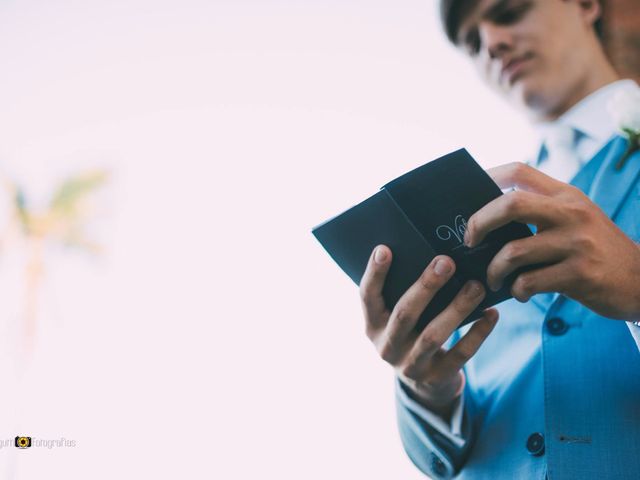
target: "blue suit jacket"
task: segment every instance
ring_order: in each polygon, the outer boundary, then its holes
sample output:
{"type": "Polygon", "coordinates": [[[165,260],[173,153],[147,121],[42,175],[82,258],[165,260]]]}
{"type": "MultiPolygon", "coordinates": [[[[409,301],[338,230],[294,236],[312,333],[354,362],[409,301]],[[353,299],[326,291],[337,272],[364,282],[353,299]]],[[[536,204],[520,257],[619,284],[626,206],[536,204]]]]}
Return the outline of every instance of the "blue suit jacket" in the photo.
{"type": "MultiPolygon", "coordinates": [[[[461,447],[453,444],[430,426],[399,396],[397,404],[400,434],[409,457],[425,473],[434,478],[487,479],[597,479],[640,479],[640,354],[625,322],[601,317],[579,303],[557,294],[538,294],[524,305],[512,299],[498,305],[501,320],[477,353],[465,367],[466,377],[463,429],[466,444],[461,447]],[[526,446],[536,432],[538,441],[538,455],[532,455],[526,446]]],[[[619,172],[613,167],[626,148],[626,139],[616,137],[582,168],[572,183],[583,190],[633,241],[640,242],[640,152],[636,152],[619,172]]],[[[452,344],[461,336],[457,331],[447,343],[452,344]]]]}

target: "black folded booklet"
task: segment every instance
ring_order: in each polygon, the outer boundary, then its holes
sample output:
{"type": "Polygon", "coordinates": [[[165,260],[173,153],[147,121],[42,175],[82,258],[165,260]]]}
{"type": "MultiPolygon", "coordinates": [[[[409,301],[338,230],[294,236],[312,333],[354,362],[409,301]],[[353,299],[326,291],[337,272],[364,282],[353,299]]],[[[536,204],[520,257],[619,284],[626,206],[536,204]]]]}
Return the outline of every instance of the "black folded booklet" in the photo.
{"type": "Polygon", "coordinates": [[[517,270],[506,278],[502,288],[495,293],[486,286],[486,270],[493,257],[507,242],[533,235],[528,225],[513,222],[491,232],[482,243],[472,248],[467,248],[463,242],[466,221],[479,209],[503,193],[500,189],[464,148],[417,168],[383,186],[379,192],[341,214],[314,228],[313,234],[336,262],[353,281],[359,285],[374,247],[380,244],[388,246],[394,254],[382,294],[389,310],[418,278],[433,258],[441,253],[449,256],[456,262],[456,273],[437,294],[424,311],[416,327],[419,331],[449,304],[467,280],[476,279],[484,284],[487,294],[481,305],[465,319],[461,326],[479,318],[483,310],[511,297],[510,292],[513,281],[524,269],[517,270]]]}

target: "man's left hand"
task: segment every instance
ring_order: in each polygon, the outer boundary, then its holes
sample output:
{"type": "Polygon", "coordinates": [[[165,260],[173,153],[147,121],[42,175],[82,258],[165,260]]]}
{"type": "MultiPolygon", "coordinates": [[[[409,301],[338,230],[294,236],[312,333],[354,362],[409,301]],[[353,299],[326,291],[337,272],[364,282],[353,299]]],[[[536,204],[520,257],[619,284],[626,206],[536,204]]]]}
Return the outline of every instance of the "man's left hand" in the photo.
{"type": "Polygon", "coordinates": [[[640,247],[612,222],[603,211],[576,187],[556,180],[523,163],[509,163],[486,171],[503,190],[515,186],[516,190],[502,195],[479,210],[468,220],[465,241],[468,247],[479,245],[488,233],[513,221],[537,225],[537,235],[507,243],[492,260],[487,270],[487,282],[491,289],[498,291],[507,275],[524,265],[541,264],[546,266],[519,274],[510,291],[519,302],[525,302],[538,292],[558,292],[579,302],[600,315],[613,319],[640,320],[640,247]]]}

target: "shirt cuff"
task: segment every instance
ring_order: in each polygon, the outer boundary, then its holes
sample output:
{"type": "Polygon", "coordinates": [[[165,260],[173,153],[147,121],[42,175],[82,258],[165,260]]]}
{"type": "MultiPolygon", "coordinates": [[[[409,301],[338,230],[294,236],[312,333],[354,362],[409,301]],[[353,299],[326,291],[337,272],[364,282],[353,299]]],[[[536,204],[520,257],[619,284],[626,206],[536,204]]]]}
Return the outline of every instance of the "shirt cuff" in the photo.
{"type": "Polygon", "coordinates": [[[639,326],[634,322],[628,321],[624,323],[626,323],[630,331],[630,332],[634,339],[639,349],[640,349],[640,326],[639,326]]]}
{"type": "MultiPolygon", "coordinates": [[[[462,426],[464,407],[464,390],[456,402],[452,415],[450,424],[447,424],[444,419],[428,409],[409,396],[405,389],[406,387],[402,383],[398,377],[396,380],[396,386],[398,397],[402,404],[445,437],[453,443],[457,447],[461,448],[466,444],[466,440],[462,436],[462,426]]],[[[640,340],[640,327],[634,327],[639,329],[638,336],[640,340]]]]}

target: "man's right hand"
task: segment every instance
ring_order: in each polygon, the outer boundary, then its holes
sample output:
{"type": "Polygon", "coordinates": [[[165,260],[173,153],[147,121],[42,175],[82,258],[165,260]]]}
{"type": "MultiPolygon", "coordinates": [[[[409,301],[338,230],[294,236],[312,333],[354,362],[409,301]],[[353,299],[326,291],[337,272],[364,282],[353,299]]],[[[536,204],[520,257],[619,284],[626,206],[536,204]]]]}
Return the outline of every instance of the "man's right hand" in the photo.
{"type": "Polygon", "coordinates": [[[401,380],[410,388],[413,397],[429,409],[448,420],[452,412],[454,403],[461,394],[466,381],[462,367],[477,351],[497,323],[498,313],[495,308],[485,310],[482,317],[474,323],[466,334],[449,350],[444,349],[443,345],[458,326],[482,301],[485,294],[482,284],[476,281],[467,282],[449,305],[427,325],[422,332],[416,333],[414,328],[423,311],[438,291],[451,277],[455,270],[455,263],[449,256],[436,256],[419,278],[403,295],[391,312],[387,309],[382,294],[384,282],[392,260],[392,253],[388,247],[379,244],[372,253],[368,265],[360,283],[360,293],[366,324],[366,333],[383,359],[394,367],[401,380]]]}

